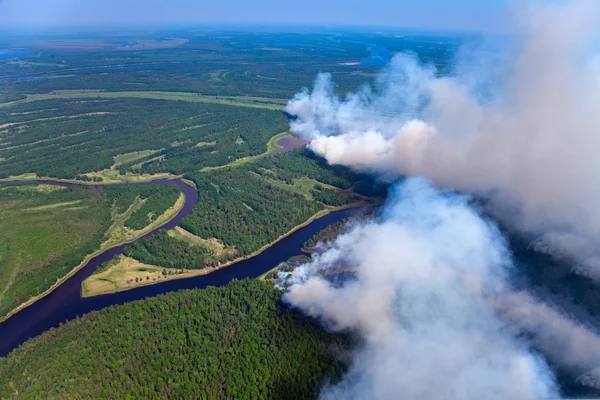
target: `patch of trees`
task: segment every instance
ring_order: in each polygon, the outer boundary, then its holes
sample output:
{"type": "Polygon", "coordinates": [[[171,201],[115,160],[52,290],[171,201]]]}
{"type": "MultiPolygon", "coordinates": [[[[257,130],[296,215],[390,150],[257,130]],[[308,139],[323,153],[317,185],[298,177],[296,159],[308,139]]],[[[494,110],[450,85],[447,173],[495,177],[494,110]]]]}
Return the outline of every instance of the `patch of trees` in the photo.
{"type": "Polygon", "coordinates": [[[183,219],[180,224],[183,228],[204,239],[215,238],[227,246],[235,246],[239,255],[247,255],[272,242],[298,225],[306,221],[324,207],[322,205],[309,201],[302,196],[276,187],[250,172],[238,169],[232,169],[193,174],[186,176],[195,182],[200,197],[191,214],[183,219]]]}
{"type": "Polygon", "coordinates": [[[124,251],[125,255],[146,264],[160,266],[166,268],[199,269],[205,268],[209,263],[214,264],[215,262],[210,255],[210,250],[201,246],[193,246],[182,240],[169,236],[166,231],[162,230],[145,239],[136,241],[131,247],[126,247],[124,251]]]}
{"type": "Polygon", "coordinates": [[[193,103],[178,101],[142,99],[90,99],[83,101],[60,99],[25,103],[0,109],[0,120],[8,125],[0,143],[0,178],[33,172],[41,176],[71,179],[83,179],[82,174],[107,169],[113,165],[115,156],[143,150],[154,150],[158,152],[145,160],[161,155],[163,159],[148,163],[140,168],[138,160],[119,166],[121,173],[131,171],[148,173],[167,172],[178,174],[197,170],[203,167],[221,165],[239,158],[264,153],[269,138],[287,129],[287,119],[278,111],[214,104],[193,103]],[[235,143],[241,135],[246,140],[242,143],[235,143]],[[207,146],[196,146],[200,142],[212,144],[207,146]]]}
{"type": "Polygon", "coordinates": [[[352,192],[346,191],[337,190],[326,188],[321,185],[316,185],[314,189],[310,191],[314,200],[318,201],[326,205],[331,206],[337,207],[357,202],[361,200],[361,198],[352,192]]]}
{"type": "Polygon", "coordinates": [[[325,243],[334,241],[338,236],[347,232],[349,228],[348,229],[348,224],[351,219],[349,218],[344,218],[344,219],[336,223],[330,225],[324,229],[312,236],[309,240],[305,242],[303,248],[309,251],[313,250],[318,244],[323,242],[325,243]]]}
{"type": "Polygon", "coordinates": [[[111,398],[280,399],[316,399],[323,384],[338,381],[346,367],[337,357],[349,349],[351,342],[347,335],[331,335],[299,313],[280,305],[281,292],[270,283],[253,280],[231,282],[223,287],[172,293],[92,312],[28,341],[6,357],[0,359],[0,397],[8,398],[18,391],[20,398],[111,398]]]}
{"type": "Polygon", "coordinates": [[[305,251],[310,252],[320,243],[329,243],[334,241],[339,236],[349,231],[350,227],[357,223],[363,223],[369,220],[377,217],[379,211],[373,208],[372,207],[359,215],[346,218],[336,223],[330,225],[314,235],[307,241],[305,242],[303,247],[305,251]]]}
{"type": "Polygon", "coordinates": [[[354,191],[365,196],[377,196],[385,194],[387,190],[387,185],[376,181],[376,180],[368,175],[355,172],[348,168],[343,166],[333,166],[328,164],[326,160],[314,154],[305,148],[299,148],[292,151],[275,156],[266,158],[255,163],[249,164],[244,168],[252,171],[257,174],[281,180],[289,184],[293,184],[293,179],[308,177],[323,183],[343,189],[348,189],[353,188],[354,191]]]}

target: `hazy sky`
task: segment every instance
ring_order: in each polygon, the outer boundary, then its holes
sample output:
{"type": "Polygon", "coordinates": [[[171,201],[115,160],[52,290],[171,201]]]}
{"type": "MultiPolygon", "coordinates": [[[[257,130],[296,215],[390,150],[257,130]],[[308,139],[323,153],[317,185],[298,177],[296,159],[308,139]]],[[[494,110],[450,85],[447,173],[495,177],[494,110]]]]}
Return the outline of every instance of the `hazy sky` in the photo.
{"type": "Polygon", "coordinates": [[[135,0],[0,0],[0,27],[35,25],[52,26],[98,24],[195,22],[202,23],[266,23],[324,25],[352,25],[413,27],[494,31],[506,29],[507,5],[511,0],[303,0],[299,1],[279,0],[135,0]]]}

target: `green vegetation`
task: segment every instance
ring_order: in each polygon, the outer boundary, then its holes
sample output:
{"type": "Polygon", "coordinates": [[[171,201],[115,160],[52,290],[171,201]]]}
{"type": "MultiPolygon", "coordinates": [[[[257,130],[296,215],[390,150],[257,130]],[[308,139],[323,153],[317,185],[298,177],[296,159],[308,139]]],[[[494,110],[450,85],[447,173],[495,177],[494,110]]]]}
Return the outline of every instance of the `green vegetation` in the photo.
{"type": "Polygon", "coordinates": [[[177,201],[181,193],[178,187],[165,185],[131,185],[129,186],[116,186],[109,189],[105,197],[109,203],[114,205],[114,209],[119,213],[125,212],[137,199],[141,200],[140,204],[131,212],[128,219],[123,223],[125,227],[135,230],[141,230],[153,222],[177,201]]]}
{"type": "Polygon", "coordinates": [[[210,267],[215,268],[250,255],[270,244],[311,218],[327,211],[329,207],[335,207],[364,202],[366,198],[352,191],[353,179],[366,188],[365,192],[372,194],[380,190],[370,178],[360,176],[344,168],[332,167],[312,157],[304,150],[298,150],[271,157],[259,157],[252,162],[186,175],[198,187],[199,199],[191,214],[181,221],[178,228],[169,232],[160,232],[149,238],[138,241],[124,251],[126,256],[146,264],[170,268],[181,268],[185,270],[200,270],[210,267]],[[317,179],[343,186],[345,190],[327,184],[317,179]]]}
{"type": "Polygon", "coordinates": [[[48,177],[89,180],[106,177],[101,172],[146,174],[169,173],[177,175],[207,167],[224,165],[236,160],[263,154],[267,151],[267,143],[271,138],[287,129],[287,120],[281,112],[264,109],[162,100],[116,98],[82,101],[62,99],[24,103],[0,109],[0,161],[0,178],[30,173],[48,177]],[[210,146],[196,146],[200,143],[215,143],[210,146]]]}
{"type": "Polygon", "coordinates": [[[133,258],[147,264],[160,266],[165,268],[202,269],[208,266],[216,266],[219,262],[227,260],[234,257],[235,251],[225,259],[212,257],[210,249],[206,246],[199,245],[193,246],[184,240],[170,236],[165,231],[161,231],[150,237],[136,242],[132,246],[125,249],[124,254],[129,257],[133,258]]]}
{"type": "MultiPolygon", "coordinates": [[[[253,162],[260,160],[272,154],[281,149],[281,147],[276,143],[281,139],[292,135],[288,132],[283,132],[272,137],[267,143],[267,152],[254,156],[250,156],[238,159],[228,164],[223,165],[216,167],[206,167],[201,170],[203,172],[226,168],[234,168],[253,162]]],[[[241,142],[236,144],[242,144],[246,141],[241,142]]]]}
{"type": "Polygon", "coordinates": [[[0,187],[0,318],[5,316],[13,309],[30,298],[43,292],[82,261],[86,255],[98,249],[103,241],[104,234],[111,224],[110,209],[102,206],[102,199],[98,192],[91,189],[79,189],[59,188],[43,185],[29,185],[0,187]]]}
{"type": "Polygon", "coordinates": [[[107,92],[100,90],[55,90],[50,93],[26,95],[21,99],[11,100],[7,102],[10,104],[0,104],[0,107],[13,106],[17,104],[44,100],[67,99],[89,99],[110,98],[155,99],[181,101],[199,103],[207,103],[238,106],[242,107],[259,108],[274,110],[282,110],[287,101],[286,99],[275,99],[246,96],[205,96],[197,93],[183,92],[163,92],[141,91],[111,92],[107,92]]]}
{"type": "Polygon", "coordinates": [[[206,266],[215,266],[222,262],[249,255],[300,225],[324,208],[321,204],[309,201],[302,196],[277,188],[250,172],[237,169],[224,169],[224,170],[192,174],[186,176],[198,186],[199,200],[194,207],[192,213],[181,221],[180,226],[187,231],[204,240],[214,239],[235,251],[224,252],[215,257],[210,247],[199,244],[195,246],[179,238],[161,234],[137,242],[127,251],[126,255],[142,262],[155,265],[181,267],[188,269],[202,268],[206,266]]]}
{"type": "Polygon", "coordinates": [[[349,341],[345,336],[330,335],[302,315],[279,304],[281,293],[269,283],[257,280],[235,281],[224,287],[167,294],[90,313],[30,340],[6,357],[0,359],[0,397],[7,398],[17,395],[21,398],[182,398],[215,399],[237,398],[244,399],[316,399],[322,384],[339,380],[345,366],[334,357],[348,349],[349,341]]]}
{"type": "Polygon", "coordinates": [[[68,188],[45,185],[2,185],[0,189],[0,318],[4,317],[18,306],[43,293],[85,261],[92,253],[116,244],[139,237],[146,227],[154,222],[174,204],[180,195],[178,188],[164,185],[143,185],[99,188],[91,187],[68,188]]]}
{"type": "MultiPolygon", "coordinates": [[[[351,189],[357,193],[366,196],[378,196],[386,193],[387,185],[377,183],[373,178],[363,174],[356,173],[345,167],[328,165],[325,160],[314,155],[304,148],[300,148],[289,152],[266,158],[246,166],[245,169],[269,179],[276,179],[293,186],[295,180],[306,178],[312,179],[317,183],[322,183],[321,187],[311,188],[320,191],[325,190],[325,186],[339,188],[346,190],[351,189]]],[[[320,195],[324,201],[328,195],[331,199],[331,194],[320,195]]],[[[338,203],[338,200],[331,200],[338,203]]]]}

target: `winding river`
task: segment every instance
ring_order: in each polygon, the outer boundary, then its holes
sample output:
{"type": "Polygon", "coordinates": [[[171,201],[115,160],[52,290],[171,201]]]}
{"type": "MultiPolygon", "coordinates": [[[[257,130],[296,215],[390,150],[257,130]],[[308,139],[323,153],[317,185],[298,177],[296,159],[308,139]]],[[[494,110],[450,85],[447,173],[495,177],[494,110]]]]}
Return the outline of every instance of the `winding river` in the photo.
{"type": "MultiPolygon", "coordinates": [[[[0,357],[3,357],[30,338],[34,337],[60,324],[94,310],[98,310],[111,305],[121,304],[168,292],[184,289],[204,288],[208,286],[222,286],[234,279],[256,278],[292,256],[300,254],[303,243],[316,233],[330,225],[352,215],[360,213],[361,209],[348,209],[334,212],[316,220],[276,243],[260,254],[252,258],[215,271],[207,275],[177,280],[173,280],[116,293],[87,298],[81,298],[81,284],[88,277],[93,274],[98,266],[118,254],[122,253],[127,244],[112,248],[91,259],[89,263],[49,294],[15,314],[0,325],[0,357]]],[[[145,183],[128,183],[132,184],[164,184],[178,186],[186,196],[185,205],[173,219],[142,237],[150,236],[162,229],[172,229],[186,216],[191,213],[193,206],[198,200],[197,190],[179,180],[163,179],[145,183]]],[[[18,183],[47,184],[70,187],[85,185],[65,182],[31,180],[11,182],[18,183]]]]}

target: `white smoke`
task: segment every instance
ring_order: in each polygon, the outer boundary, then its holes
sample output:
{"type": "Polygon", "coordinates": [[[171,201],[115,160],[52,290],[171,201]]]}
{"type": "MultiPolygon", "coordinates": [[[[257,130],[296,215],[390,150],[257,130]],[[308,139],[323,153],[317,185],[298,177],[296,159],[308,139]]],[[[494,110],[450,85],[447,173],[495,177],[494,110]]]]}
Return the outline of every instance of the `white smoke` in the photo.
{"type": "Polygon", "coordinates": [[[375,83],[375,90],[366,87],[341,99],[336,96],[330,74],[323,74],[318,77],[312,92],[302,91],[288,103],[287,112],[298,117],[291,125],[292,131],[311,140],[309,147],[330,162],[392,175],[425,175],[441,186],[488,196],[494,214],[517,229],[535,236],[537,248],[577,260],[577,272],[600,280],[600,158],[597,153],[600,148],[600,66],[596,42],[600,27],[600,2],[593,0],[574,0],[538,4],[522,10],[518,22],[521,32],[518,50],[503,66],[492,91],[483,101],[479,90],[495,73],[462,67],[450,76],[440,77],[434,67],[421,65],[413,56],[398,54],[375,83]]]}
{"type": "Polygon", "coordinates": [[[330,250],[289,274],[287,281],[291,286],[285,296],[286,300],[311,316],[320,318],[333,330],[354,329],[365,338],[365,344],[356,354],[351,368],[340,384],[325,389],[322,393],[324,399],[520,399],[557,399],[559,395],[547,366],[510,328],[497,314],[502,299],[512,294],[506,284],[506,276],[512,266],[504,240],[495,226],[482,218],[467,205],[468,199],[456,195],[439,193],[424,180],[413,178],[398,187],[397,192],[389,198],[381,221],[357,226],[338,238],[330,250]],[[336,288],[318,273],[337,268],[340,262],[358,267],[358,279],[336,288]]]}

